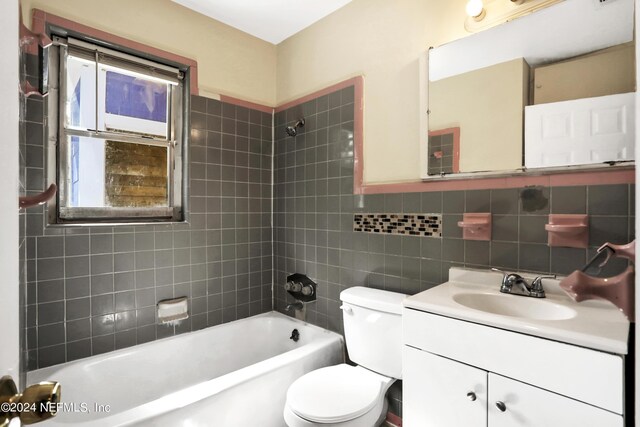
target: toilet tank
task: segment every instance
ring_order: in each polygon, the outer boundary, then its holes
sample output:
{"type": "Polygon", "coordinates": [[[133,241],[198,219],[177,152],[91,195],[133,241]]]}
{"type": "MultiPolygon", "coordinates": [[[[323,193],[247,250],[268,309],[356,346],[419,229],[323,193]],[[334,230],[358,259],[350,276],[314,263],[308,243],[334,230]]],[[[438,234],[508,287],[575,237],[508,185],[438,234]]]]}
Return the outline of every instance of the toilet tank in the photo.
{"type": "Polygon", "coordinates": [[[349,356],[354,363],[383,375],[398,379],[402,379],[402,359],[401,355],[402,345],[402,302],[407,295],[387,291],[361,287],[355,287],[344,290],[340,295],[342,303],[345,339],[349,356]]]}

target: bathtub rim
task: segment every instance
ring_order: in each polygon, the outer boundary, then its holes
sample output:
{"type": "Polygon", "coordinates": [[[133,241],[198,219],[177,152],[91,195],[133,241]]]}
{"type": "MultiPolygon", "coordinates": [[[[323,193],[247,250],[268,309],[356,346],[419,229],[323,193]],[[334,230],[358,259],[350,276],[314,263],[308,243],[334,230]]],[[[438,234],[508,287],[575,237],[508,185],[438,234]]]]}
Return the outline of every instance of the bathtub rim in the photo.
{"type": "Polygon", "coordinates": [[[96,427],[122,427],[196,403],[232,387],[246,382],[267,372],[285,367],[287,365],[310,355],[317,350],[334,346],[339,346],[343,363],[345,359],[345,344],[344,337],[337,333],[288,316],[276,311],[271,311],[225,323],[200,330],[163,338],[154,341],[53,366],[34,371],[28,372],[28,382],[45,381],[51,379],[55,380],[55,373],[63,369],[70,369],[79,365],[91,363],[90,359],[94,359],[93,364],[112,356],[116,353],[128,354],[133,349],[140,351],[144,346],[148,347],[160,341],[175,339],[191,334],[207,332],[214,328],[223,327],[230,324],[263,317],[271,317],[286,320],[292,324],[307,327],[320,333],[321,339],[311,341],[297,348],[292,349],[212,379],[208,379],[175,391],[169,392],[155,399],[119,412],[102,417],[70,421],[60,421],[54,417],[52,426],[71,426],[89,423],[96,427]],[[33,379],[36,374],[38,379],[33,379]]]}
{"type": "Polygon", "coordinates": [[[257,319],[263,317],[272,317],[290,321],[290,322],[308,327],[320,333],[328,333],[335,334],[343,339],[344,343],[344,337],[338,333],[295,318],[274,310],[271,311],[216,325],[193,331],[186,332],[156,339],[151,341],[99,354],[30,371],[26,372],[28,382],[33,382],[32,378],[35,376],[39,381],[43,381],[40,374],[47,375],[54,372],[72,367],[79,364],[91,363],[91,359],[95,363],[100,359],[117,356],[118,357],[123,356],[136,350],[141,350],[155,345],[182,337],[188,336],[193,337],[199,334],[203,335],[211,330],[242,322],[251,319],[257,319]]]}

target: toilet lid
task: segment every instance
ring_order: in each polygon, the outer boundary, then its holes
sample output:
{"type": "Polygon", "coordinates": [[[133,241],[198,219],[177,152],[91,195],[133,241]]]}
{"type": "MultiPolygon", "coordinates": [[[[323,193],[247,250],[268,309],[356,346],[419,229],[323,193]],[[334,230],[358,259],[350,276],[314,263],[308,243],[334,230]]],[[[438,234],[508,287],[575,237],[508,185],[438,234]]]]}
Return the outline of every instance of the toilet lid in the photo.
{"type": "Polygon", "coordinates": [[[296,415],[313,422],[326,423],[334,423],[346,421],[356,418],[368,412],[378,403],[382,388],[382,384],[377,375],[364,369],[342,364],[313,371],[296,380],[290,387],[287,394],[287,401],[290,408],[296,415]]]}

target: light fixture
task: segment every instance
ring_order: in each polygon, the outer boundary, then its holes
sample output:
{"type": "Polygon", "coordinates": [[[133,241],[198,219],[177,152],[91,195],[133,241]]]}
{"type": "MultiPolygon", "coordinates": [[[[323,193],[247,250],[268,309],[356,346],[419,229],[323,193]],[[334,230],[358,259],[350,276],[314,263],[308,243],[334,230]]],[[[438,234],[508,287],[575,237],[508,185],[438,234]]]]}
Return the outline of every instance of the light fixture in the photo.
{"type": "Polygon", "coordinates": [[[486,13],[484,7],[482,0],[468,0],[466,7],[466,11],[467,15],[475,20],[479,21],[483,19],[486,13]]]}
{"type": "Polygon", "coordinates": [[[466,30],[472,33],[484,30],[538,11],[565,0],[488,0],[484,2],[481,0],[468,0],[466,4],[466,13],[468,17],[465,21],[464,25],[466,30]]]}

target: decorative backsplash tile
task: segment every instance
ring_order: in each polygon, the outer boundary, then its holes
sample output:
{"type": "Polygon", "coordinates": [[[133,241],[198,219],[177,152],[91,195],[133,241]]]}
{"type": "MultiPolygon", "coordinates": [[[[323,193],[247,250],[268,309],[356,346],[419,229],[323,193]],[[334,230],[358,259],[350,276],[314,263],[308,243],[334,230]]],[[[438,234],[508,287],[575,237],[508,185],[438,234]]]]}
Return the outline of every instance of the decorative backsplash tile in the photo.
{"type": "Polygon", "coordinates": [[[354,214],[354,231],[359,232],[418,236],[435,237],[439,238],[442,237],[442,215],[432,214],[363,214],[354,214]]]}

